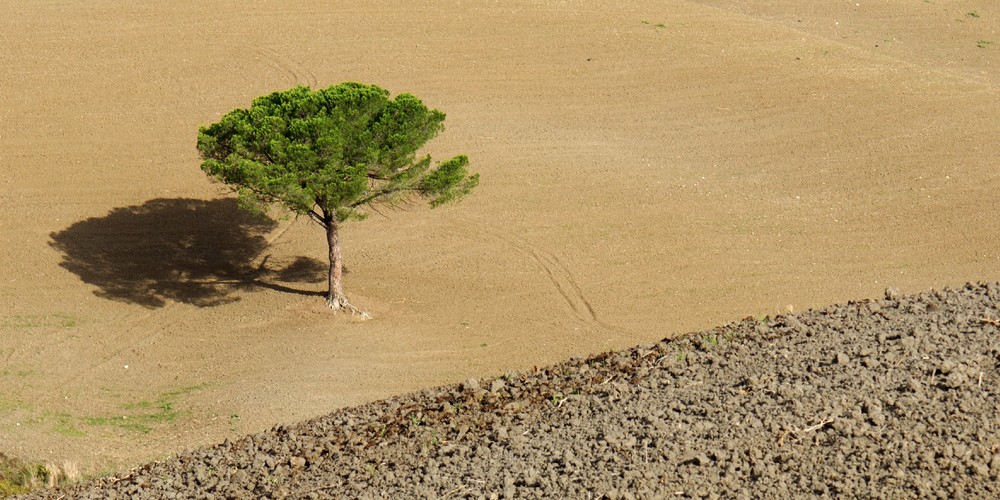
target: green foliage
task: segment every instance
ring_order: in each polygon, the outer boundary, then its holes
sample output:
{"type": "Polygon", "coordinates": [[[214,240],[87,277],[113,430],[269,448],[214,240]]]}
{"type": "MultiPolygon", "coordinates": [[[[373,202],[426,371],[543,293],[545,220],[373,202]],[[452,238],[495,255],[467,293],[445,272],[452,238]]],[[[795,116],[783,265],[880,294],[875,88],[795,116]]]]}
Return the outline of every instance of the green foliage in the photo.
{"type": "Polygon", "coordinates": [[[339,221],[364,217],[363,207],[379,204],[393,206],[411,196],[427,197],[433,207],[467,195],[478,183],[478,175],[468,176],[466,156],[458,156],[432,169],[430,156],[417,158],[417,151],[442,130],[445,113],[427,108],[417,97],[402,93],[392,100],[387,91],[377,86],[354,83],[344,83],[315,91],[301,86],[255,99],[249,109],[235,109],[218,122],[200,129],[197,146],[203,159],[202,168],[209,176],[233,187],[239,195],[243,207],[260,212],[273,203],[280,203],[299,214],[310,214],[322,222],[334,217],[339,221]],[[313,210],[318,207],[322,217],[313,210]]]}
{"type": "Polygon", "coordinates": [[[20,485],[8,479],[0,479],[0,498],[27,493],[30,489],[28,487],[20,485]]]}
{"type": "Polygon", "coordinates": [[[440,165],[438,169],[424,177],[420,185],[420,193],[431,198],[430,205],[434,207],[454,200],[468,194],[478,183],[478,174],[467,177],[468,158],[464,155],[460,155],[440,165]]]}
{"type": "Polygon", "coordinates": [[[26,487],[18,485],[7,479],[0,479],[0,498],[27,493],[30,490],[26,487]]]}
{"type": "Polygon", "coordinates": [[[42,464],[30,464],[0,454],[0,499],[9,496],[27,493],[32,489],[45,483],[48,478],[48,471],[42,464]]]}

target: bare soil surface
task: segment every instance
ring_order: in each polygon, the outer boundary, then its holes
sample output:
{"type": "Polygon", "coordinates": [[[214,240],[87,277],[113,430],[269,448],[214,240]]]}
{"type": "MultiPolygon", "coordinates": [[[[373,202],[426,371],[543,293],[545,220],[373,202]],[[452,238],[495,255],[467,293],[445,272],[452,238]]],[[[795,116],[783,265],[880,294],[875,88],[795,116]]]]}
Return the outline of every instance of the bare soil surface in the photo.
{"type": "MultiPolygon", "coordinates": [[[[1000,279],[998,84],[1000,11],[994,1],[777,2],[541,0],[442,2],[383,0],[353,4],[286,1],[25,2],[0,0],[0,305],[0,453],[87,473],[119,471],[196,446],[220,442],[396,395],[639,345],[743,317],[796,311],[880,295],[887,286],[909,292],[1000,279]],[[324,237],[303,219],[252,220],[240,214],[223,187],[209,183],[198,167],[196,129],[263,94],[301,84],[317,87],[356,80],[414,94],[448,113],[447,129],[427,151],[440,158],[465,152],[484,182],[463,204],[432,211],[420,206],[345,226],[346,291],[374,320],[332,315],[322,305],[324,237]]],[[[818,424],[790,419],[782,430],[818,424]]]]}
{"type": "Polygon", "coordinates": [[[803,497],[928,498],[997,498],[1000,485],[1000,284],[992,283],[902,297],[888,290],[883,300],[858,302],[774,318],[748,319],[676,339],[490,379],[478,379],[377,402],[203,448],[70,489],[40,491],[34,498],[754,498],[803,497]]]}

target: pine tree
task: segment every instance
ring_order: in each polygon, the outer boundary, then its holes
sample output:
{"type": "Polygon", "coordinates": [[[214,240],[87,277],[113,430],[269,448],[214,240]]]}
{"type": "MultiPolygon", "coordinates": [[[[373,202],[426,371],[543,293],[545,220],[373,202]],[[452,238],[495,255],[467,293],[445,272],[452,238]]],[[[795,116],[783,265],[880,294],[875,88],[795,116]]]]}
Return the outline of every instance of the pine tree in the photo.
{"type": "Polygon", "coordinates": [[[460,155],[434,166],[429,155],[417,157],[418,150],[443,129],[444,112],[429,109],[415,96],[401,93],[391,100],[387,91],[377,86],[354,83],[344,83],[321,90],[314,90],[301,86],[255,99],[249,109],[234,109],[217,123],[200,128],[197,147],[204,161],[201,167],[209,176],[230,186],[237,192],[242,206],[254,211],[263,211],[272,204],[281,204],[298,214],[308,216],[326,230],[330,263],[326,301],[335,310],[352,307],[343,291],[343,268],[339,227],[349,219],[364,219],[366,206],[398,206],[400,202],[416,197],[427,199],[432,207],[456,200],[467,194],[478,184],[479,176],[467,174],[468,157],[460,155]]]}

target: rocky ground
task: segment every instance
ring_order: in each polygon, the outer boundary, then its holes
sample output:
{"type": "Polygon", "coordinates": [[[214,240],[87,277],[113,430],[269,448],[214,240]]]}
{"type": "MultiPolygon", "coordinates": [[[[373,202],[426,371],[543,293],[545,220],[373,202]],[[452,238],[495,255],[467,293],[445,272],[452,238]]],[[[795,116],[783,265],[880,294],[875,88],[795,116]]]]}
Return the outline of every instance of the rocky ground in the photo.
{"type": "Polygon", "coordinates": [[[483,498],[539,497],[608,498],[829,496],[979,498],[1000,496],[1000,335],[1000,285],[991,282],[903,297],[889,290],[883,300],[856,302],[793,315],[745,320],[681,338],[487,380],[474,380],[369,404],[207,448],[186,451],[169,460],[60,490],[42,490],[24,498],[375,498],[460,497],[483,498]]]}

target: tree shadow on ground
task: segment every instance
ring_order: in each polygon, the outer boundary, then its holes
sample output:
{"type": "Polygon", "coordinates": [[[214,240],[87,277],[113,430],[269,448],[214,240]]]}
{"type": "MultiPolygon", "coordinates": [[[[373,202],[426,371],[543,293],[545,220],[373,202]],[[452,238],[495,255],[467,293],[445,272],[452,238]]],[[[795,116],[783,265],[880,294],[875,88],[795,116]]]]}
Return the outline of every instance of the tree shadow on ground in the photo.
{"type": "Polygon", "coordinates": [[[80,221],[61,231],[52,233],[50,245],[63,253],[62,267],[76,274],[82,281],[100,288],[94,293],[103,298],[137,304],[150,308],[164,307],[170,301],[188,303],[201,307],[215,306],[236,301],[234,291],[260,286],[286,292],[314,295],[318,293],[293,289],[272,281],[313,283],[324,279],[325,266],[319,261],[302,257],[277,270],[267,270],[267,256],[256,266],[252,265],[269,244],[265,236],[278,225],[269,218],[253,215],[239,209],[234,199],[204,200],[180,199],[154,199],[140,205],[113,209],[109,214],[80,221]]]}

